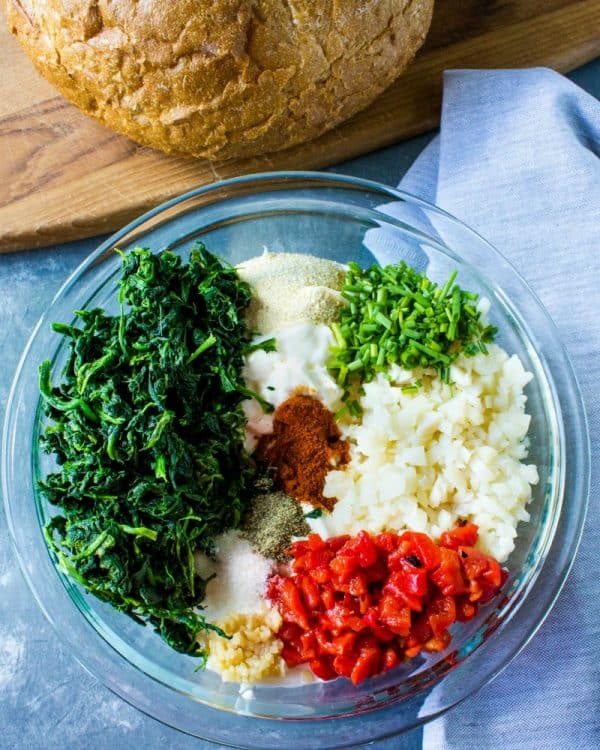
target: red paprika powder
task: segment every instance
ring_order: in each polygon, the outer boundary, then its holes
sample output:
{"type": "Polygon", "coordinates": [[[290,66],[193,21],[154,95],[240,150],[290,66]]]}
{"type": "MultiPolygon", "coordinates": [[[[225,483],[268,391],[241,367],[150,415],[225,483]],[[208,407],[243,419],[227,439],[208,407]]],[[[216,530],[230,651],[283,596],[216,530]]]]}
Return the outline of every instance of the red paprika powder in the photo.
{"type": "Polygon", "coordinates": [[[299,502],[305,502],[331,510],[335,502],[334,498],[322,497],[327,471],[345,465],[349,459],[349,446],[343,439],[332,414],[317,398],[304,394],[298,394],[289,398],[278,407],[274,414],[272,434],[263,436],[258,443],[256,454],[259,460],[273,467],[276,471],[276,481],[284,492],[299,502]]]}

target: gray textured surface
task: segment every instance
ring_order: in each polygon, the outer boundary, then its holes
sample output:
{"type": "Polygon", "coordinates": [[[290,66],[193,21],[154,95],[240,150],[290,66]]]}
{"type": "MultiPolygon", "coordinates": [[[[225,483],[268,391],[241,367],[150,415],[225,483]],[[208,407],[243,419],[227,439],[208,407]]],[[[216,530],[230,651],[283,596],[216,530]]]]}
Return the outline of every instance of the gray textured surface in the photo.
{"type": "MultiPolygon", "coordinates": [[[[141,714],[113,695],[82,669],[60,644],[55,633],[33,600],[19,571],[10,547],[3,514],[0,510],[0,749],[5,750],[74,750],[85,747],[101,750],[112,748],[170,748],[204,750],[215,746],[183,735],[141,714]]],[[[2,418],[11,379],[20,354],[36,321],[66,277],[100,241],[96,239],[47,249],[0,257],[0,414],[2,418]]],[[[339,165],[332,170],[369,178],[396,185],[415,157],[430,140],[430,136],[422,136],[379,152],[339,165]]],[[[570,77],[600,99],[600,59],[573,73],[570,77]]],[[[382,749],[413,750],[421,747],[421,732],[417,731],[376,746],[382,749]]],[[[569,737],[569,717],[565,715],[565,738],[569,737]]],[[[589,705],[590,714],[597,712],[599,706],[589,705]]],[[[589,648],[590,663],[597,655],[589,648]]],[[[544,627],[553,627],[551,617],[544,627]]],[[[508,679],[510,667],[502,678],[508,679]]]]}

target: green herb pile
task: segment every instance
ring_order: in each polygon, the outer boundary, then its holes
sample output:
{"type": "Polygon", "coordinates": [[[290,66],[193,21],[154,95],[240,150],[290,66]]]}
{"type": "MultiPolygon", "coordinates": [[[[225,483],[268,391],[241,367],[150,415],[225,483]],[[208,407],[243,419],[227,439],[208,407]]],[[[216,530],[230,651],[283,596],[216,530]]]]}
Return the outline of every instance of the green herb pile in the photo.
{"type": "Polygon", "coordinates": [[[40,386],[50,424],[41,440],[45,451],[56,455],[61,470],[47,476],[40,489],[48,500],[62,509],[44,531],[64,570],[95,595],[141,622],[149,622],[175,650],[206,656],[196,642],[197,631],[215,628],[192,609],[203,601],[206,583],[195,571],[194,550],[210,551],[215,537],[229,527],[238,525],[245,511],[255,472],[243,446],[245,421],[240,402],[249,395],[240,374],[250,335],[241,316],[250,299],[250,289],[236,274],[198,244],[185,267],[174,253],[136,249],[123,258],[119,316],[109,316],[101,309],[77,312],[81,327],[57,324],[53,328],[69,339],[69,354],[59,387],[51,387],[49,360],[40,365],[40,386]]]}
{"type": "Polygon", "coordinates": [[[497,330],[492,326],[483,324],[476,306],[477,294],[461,290],[455,282],[457,273],[453,272],[442,288],[402,262],[397,265],[383,267],[376,265],[364,270],[351,261],[341,294],[349,304],[343,308],[339,321],[331,325],[336,341],[328,365],[339,385],[345,389],[345,410],[356,416],[361,412],[358,402],[350,397],[353,385],[372,380],[376,373],[384,371],[393,363],[410,370],[419,367],[433,367],[446,383],[449,379],[449,367],[461,351],[469,355],[487,351],[486,344],[492,341],[497,330]]]}

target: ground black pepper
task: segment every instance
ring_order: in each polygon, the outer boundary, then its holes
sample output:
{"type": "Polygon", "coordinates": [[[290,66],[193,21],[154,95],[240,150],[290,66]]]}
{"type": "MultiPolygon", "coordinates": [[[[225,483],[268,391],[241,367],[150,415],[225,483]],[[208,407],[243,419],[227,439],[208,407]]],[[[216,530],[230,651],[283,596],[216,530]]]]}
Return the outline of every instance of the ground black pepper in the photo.
{"type": "Polygon", "coordinates": [[[305,536],[310,532],[310,528],[304,517],[301,506],[293,499],[283,492],[274,489],[272,483],[269,479],[265,478],[256,483],[256,493],[251,502],[250,507],[243,521],[241,528],[241,535],[248,540],[256,551],[265,557],[282,562],[289,561],[289,555],[285,555],[285,550],[289,548],[292,537],[305,536]]]}

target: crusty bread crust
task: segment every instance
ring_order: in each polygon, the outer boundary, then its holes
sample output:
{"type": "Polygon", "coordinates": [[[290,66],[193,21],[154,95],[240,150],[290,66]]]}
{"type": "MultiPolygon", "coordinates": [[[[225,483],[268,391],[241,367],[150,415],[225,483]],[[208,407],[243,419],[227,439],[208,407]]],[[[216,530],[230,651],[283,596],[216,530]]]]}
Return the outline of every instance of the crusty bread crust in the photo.
{"type": "Polygon", "coordinates": [[[40,72],[80,109],[139,143],[170,152],[220,159],[249,156],[282,149],[318,136],[364,108],[403,71],[423,42],[432,17],[433,0],[5,0],[8,25],[40,72]]]}

